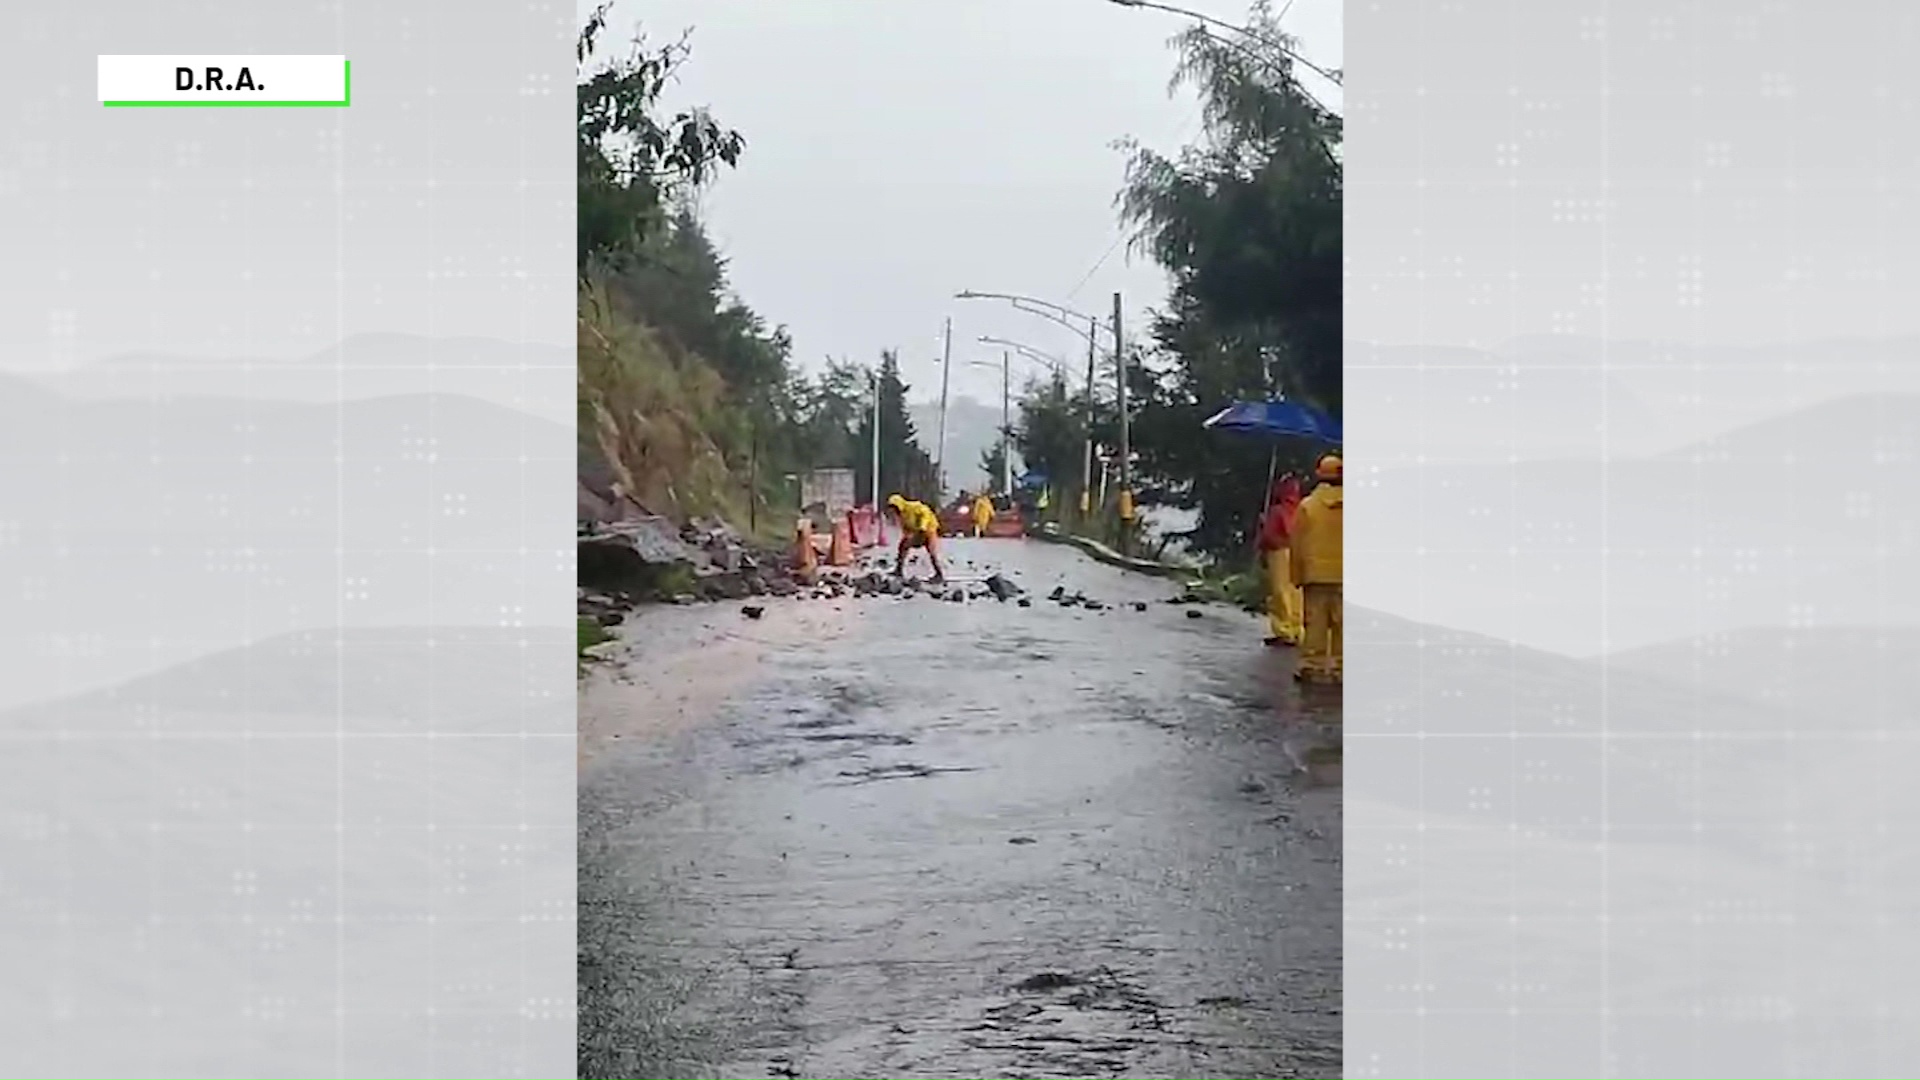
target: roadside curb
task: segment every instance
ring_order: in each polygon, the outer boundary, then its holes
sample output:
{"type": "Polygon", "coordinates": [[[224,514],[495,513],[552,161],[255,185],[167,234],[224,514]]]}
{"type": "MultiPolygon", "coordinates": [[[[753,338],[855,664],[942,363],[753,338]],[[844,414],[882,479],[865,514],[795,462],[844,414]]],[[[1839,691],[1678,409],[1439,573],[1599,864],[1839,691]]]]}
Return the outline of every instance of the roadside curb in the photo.
{"type": "Polygon", "coordinates": [[[1186,579],[1197,577],[1199,572],[1191,568],[1126,556],[1098,541],[1061,532],[1057,527],[1049,523],[1028,533],[1029,538],[1075,547],[1096,561],[1121,569],[1163,578],[1186,579]]]}

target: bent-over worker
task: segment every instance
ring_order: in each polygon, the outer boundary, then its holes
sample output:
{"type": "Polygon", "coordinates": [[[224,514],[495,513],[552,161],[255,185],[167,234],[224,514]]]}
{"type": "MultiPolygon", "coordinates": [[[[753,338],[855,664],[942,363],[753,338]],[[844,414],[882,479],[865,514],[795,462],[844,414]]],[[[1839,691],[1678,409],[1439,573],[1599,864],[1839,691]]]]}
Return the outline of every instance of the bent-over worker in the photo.
{"type": "Polygon", "coordinates": [[[888,505],[899,523],[902,531],[894,574],[898,576],[904,574],[907,557],[916,547],[925,549],[933,568],[933,581],[944,582],[944,573],[938,554],[939,528],[938,517],[932,509],[923,503],[907,499],[897,493],[889,496],[888,505]]]}

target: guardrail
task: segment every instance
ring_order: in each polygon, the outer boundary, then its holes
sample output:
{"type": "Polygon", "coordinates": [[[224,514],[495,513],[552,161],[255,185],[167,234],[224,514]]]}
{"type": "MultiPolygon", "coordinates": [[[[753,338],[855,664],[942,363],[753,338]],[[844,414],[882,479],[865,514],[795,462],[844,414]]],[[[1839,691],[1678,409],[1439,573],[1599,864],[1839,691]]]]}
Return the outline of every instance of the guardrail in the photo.
{"type": "Polygon", "coordinates": [[[1095,560],[1117,568],[1169,579],[1189,579],[1198,577],[1199,573],[1195,568],[1126,556],[1099,541],[1065,532],[1051,523],[1046,523],[1029,532],[1029,536],[1043,541],[1068,545],[1077,548],[1095,560]]]}

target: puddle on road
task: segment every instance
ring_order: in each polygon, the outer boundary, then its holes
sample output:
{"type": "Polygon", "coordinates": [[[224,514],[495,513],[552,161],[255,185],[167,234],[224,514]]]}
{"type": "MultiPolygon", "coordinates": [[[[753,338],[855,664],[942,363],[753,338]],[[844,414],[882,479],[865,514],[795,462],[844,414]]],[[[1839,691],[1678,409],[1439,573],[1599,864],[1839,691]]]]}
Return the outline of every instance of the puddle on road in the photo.
{"type": "Polygon", "coordinates": [[[876,745],[905,746],[912,745],[915,740],[906,736],[884,733],[840,732],[821,732],[799,736],[804,740],[812,742],[834,743],[856,743],[864,745],[876,745]]]}
{"type": "Polygon", "coordinates": [[[999,637],[984,639],[976,644],[978,651],[992,655],[1036,662],[1053,661],[1058,655],[1057,642],[1023,634],[1010,634],[999,637]]]}
{"type": "Polygon", "coordinates": [[[1342,787],[1343,740],[1338,733],[1314,732],[1294,736],[1282,741],[1282,749],[1293,766],[1298,777],[1310,786],[1321,787],[1342,787]]]}
{"type": "Polygon", "coordinates": [[[583,1076],[1339,1076],[1338,794],[1307,790],[1339,779],[1315,747],[1338,746],[1338,689],[1301,688],[1258,642],[1257,628],[1218,616],[1191,622],[1171,608],[1136,614],[1123,593],[1108,612],[1058,611],[1040,598],[1024,613],[1013,604],[875,603],[864,633],[830,645],[773,655],[752,687],[732,699],[701,760],[645,761],[598,791],[689,792],[636,819],[582,871],[583,955],[601,941],[617,974],[582,993],[583,1076]],[[938,787],[836,789],[978,771],[938,787]],[[1294,939],[1322,931],[1331,945],[1295,951],[1294,939]]]}
{"type": "Polygon", "coordinates": [[[850,779],[850,783],[843,786],[890,780],[929,778],[939,774],[978,771],[971,767],[938,767],[907,763],[871,767],[863,769],[840,771],[839,776],[850,779]]]}
{"type": "Polygon", "coordinates": [[[1063,973],[1050,971],[1031,976],[1015,984],[1014,990],[1029,993],[1038,993],[1056,990],[1076,984],[1076,977],[1063,973]]]}
{"type": "Polygon", "coordinates": [[[747,775],[762,776],[799,769],[807,764],[807,760],[803,755],[791,754],[774,759],[748,765],[743,770],[747,775]]]}
{"type": "Polygon", "coordinates": [[[1013,998],[987,1008],[981,1019],[962,1028],[959,1034],[972,1050],[1015,1063],[1001,1068],[1001,1076],[1088,1076],[1129,1074],[1149,1050],[1173,1040],[1168,1031],[1168,1011],[1134,979],[1106,967],[1085,972],[1042,971],[1016,982],[1009,990],[1013,998]]]}
{"type": "Polygon", "coordinates": [[[876,688],[869,685],[835,681],[822,696],[838,711],[847,712],[878,708],[885,704],[885,698],[876,688]]]}
{"type": "MultiPolygon", "coordinates": [[[[853,723],[853,718],[846,716],[833,715],[829,716],[815,717],[790,724],[790,728],[802,730],[814,730],[826,728],[843,726],[853,723]]],[[[804,714],[805,710],[796,709],[789,710],[790,714],[804,714]]]]}

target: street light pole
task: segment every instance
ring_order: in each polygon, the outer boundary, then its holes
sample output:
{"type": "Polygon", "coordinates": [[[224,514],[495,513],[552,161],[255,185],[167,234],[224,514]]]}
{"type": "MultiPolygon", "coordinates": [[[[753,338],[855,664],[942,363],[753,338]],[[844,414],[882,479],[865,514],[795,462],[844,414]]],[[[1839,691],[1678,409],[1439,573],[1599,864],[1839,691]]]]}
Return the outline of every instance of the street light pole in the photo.
{"type": "Polygon", "coordinates": [[[1010,450],[1010,352],[1003,351],[1002,371],[1003,375],[1003,419],[1001,431],[1002,471],[1002,493],[1010,498],[1012,493],[1010,450]]]}
{"type": "Polygon", "coordinates": [[[944,452],[946,444],[949,380],[951,363],[952,321],[950,316],[945,321],[943,335],[942,378],[938,428],[938,443],[935,461],[935,502],[944,504],[944,452]]]}
{"type": "Polygon", "coordinates": [[[1116,366],[1120,467],[1119,515],[1121,520],[1121,536],[1123,553],[1131,554],[1131,525],[1134,514],[1131,479],[1130,421],[1128,411],[1127,367],[1122,330],[1122,296],[1116,291],[1113,295],[1113,329],[1116,366]]]}
{"type": "Polygon", "coordinates": [[[1085,435],[1083,451],[1083,481],[1080,502],[1080,508],[1083,519],[1090,513],[1092,502],[1093,472],[1094,388],[1096,353],[1097,322],[1089,316],[1088,350],[1085,411],[1085,435]]]}
{"type": "Polygon", "coordinates": [[[879,513],[881,484],[880,463],[882,400],[882,387],[880,373],[877,369],[873,374],[873,429],[871,453],[871,488],[872,506],[877,519],[879,513]]]}

